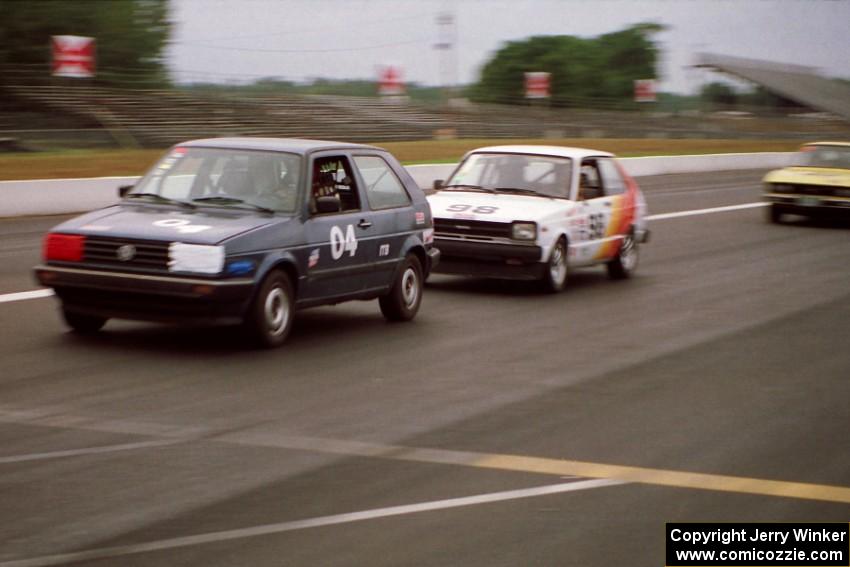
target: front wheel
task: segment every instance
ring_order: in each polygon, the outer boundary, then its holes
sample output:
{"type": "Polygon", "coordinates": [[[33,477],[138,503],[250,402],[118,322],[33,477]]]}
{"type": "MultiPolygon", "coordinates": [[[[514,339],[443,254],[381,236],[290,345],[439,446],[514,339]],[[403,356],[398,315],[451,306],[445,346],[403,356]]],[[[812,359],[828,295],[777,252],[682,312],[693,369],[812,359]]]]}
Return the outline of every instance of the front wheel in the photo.
{"type": "Polygon", "coordinates": [[[67,310],[64,306],[61,311],[64,320],[69,327],[75,332],[81,334],[92,334],[97,332],[107,323],[107,318],[103,317],[82,314],[72,311],[67,310]]]}
{"type": "Polygon", "coordinates": [[[611,279],[627,279],[633,274],[637,267],[639,258],[638,244],[633,231],[625,236],[620,245],[617,255],[607,263],[608,274],[611,279]]]}
{"type": "Polygon", "coordinates": [[[423,281],[421,264],[418,258],[411,254],[406,257],[395,279],[389,293],[379,298],[380,311],[388,321],[409,321],[414,318],[420,308],[423,291],[423,281]]]}
{"type": "Polygon", "coordinates": [[[568,275],[568,257],[566,241],[561,237],[553,248],[541,282],[545,291],[552,293],[556,293],[562,291],[566,286],[568,275]]]}
{"type": "Polygon", "coordinates": [[[774,224],[781,224],[783,219],[783,212],[775,205],[769,205],[767,208],[767,217],[768,221],[774,224]]]}
{"type": "Polygon", "coordinates": [[[294,296],[289,276],[285,273],[280,271],[274,271],[265,278],[253,302],[245,319],[244,324],[259,346],[269,348],[279,346],[285,342],[291,328],[294,310],[294,296]]]}

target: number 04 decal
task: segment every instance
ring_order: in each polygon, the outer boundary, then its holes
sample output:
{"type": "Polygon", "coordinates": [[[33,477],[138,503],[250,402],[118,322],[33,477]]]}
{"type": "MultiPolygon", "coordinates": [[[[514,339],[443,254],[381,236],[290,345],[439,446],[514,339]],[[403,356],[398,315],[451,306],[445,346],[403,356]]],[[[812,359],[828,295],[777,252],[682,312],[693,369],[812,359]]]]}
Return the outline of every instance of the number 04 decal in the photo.
{"type": "Polygon", "coordinates": [[[345,234],[339,226],[334,225],[330,231],[330,241],[331,255],[334,260],[339,260],[347,250],[350,256],[354,256],[358,245],[353,225],[350,224],[346,226],[345,234]]]}

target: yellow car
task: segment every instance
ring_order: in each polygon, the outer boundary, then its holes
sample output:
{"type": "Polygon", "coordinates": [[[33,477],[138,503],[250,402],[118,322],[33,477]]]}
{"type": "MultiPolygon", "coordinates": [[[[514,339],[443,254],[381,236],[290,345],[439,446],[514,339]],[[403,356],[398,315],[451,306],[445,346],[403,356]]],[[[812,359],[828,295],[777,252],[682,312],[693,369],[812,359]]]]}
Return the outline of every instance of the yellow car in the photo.
{"type": "Polygon", "coordinates": [[[817,142],[804,145],[796,155],[793,166],[769,172],[764,178],[764,200],[769,203],[768,218],[771,222],[780,223],[785,213],[803,215],[808,217],[832,213],[841,213],[850,214],[850,142],[817,142]]]}

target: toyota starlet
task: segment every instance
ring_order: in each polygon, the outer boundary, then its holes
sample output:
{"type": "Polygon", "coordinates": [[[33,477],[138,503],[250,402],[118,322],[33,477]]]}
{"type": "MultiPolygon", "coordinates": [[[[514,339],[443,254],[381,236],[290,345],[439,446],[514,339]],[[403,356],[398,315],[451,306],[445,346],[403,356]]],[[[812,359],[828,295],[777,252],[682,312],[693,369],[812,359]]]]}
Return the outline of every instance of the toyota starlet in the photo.
{"type": "Polygon", "coordinates": [[[558,292],[566,286],[570,269],[604,263],[612,279],[628,278],[637,268],[639,245],[649,240],[645,201],[637,184],[610,153],[578,148],[527,145],[484,147],[467,153],[447,180],[434,182],[435,193],[428,197],[434,216],[436,246],[441,250],[441,262],[436,271],[442,273],[501,278],[539,280],[548,291],[558,292]]]}

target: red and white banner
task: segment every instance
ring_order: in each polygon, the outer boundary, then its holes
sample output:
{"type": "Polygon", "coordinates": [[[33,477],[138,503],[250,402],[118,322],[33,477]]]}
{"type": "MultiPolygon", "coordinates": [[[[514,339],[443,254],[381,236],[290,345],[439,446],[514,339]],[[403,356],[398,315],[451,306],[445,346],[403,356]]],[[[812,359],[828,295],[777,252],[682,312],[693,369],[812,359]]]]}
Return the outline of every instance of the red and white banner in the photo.
{"type": "Polygon", "coordinates": [[[400,68],[393,66],[384,66],[379,69],[379,80],[378,93],[382,96],[397,96],[405,94],[405,87],[402,78],[402,74],[400,68]]]}
{"type": "Polygon", "coordinates": [[[634,80],[634,98],[635,102],[656,102],[656,81],[653,79],[647,79],[645,80],[634,80]]]}
{"type": "Polygon", "coordinates": [[[52,76],[86,78],[95,76],[95,39],[90,37],[63,35],[59,36],[52,36],[52,76]]]}
{"type": "Polygon", "coordinates": [[[551,74],[548,72],[525,72],[525,96],[530,99],[545,98],[550,98],[550,78],[551,74]]]}

